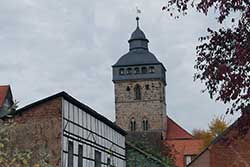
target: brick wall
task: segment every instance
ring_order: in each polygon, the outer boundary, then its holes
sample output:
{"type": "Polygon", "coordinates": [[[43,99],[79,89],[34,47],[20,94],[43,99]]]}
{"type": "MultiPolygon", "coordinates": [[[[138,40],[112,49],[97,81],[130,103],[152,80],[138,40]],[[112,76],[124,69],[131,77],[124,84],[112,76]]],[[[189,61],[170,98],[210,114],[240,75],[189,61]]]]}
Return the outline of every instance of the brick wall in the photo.
{"type": "Polygon", "coordinates": [[[199,154],[201,146],[202,146],[202,142],[201,140],[191,139],[179,139],[175,140],[166,140],[166,144],[168,144],[170,148],[172,148],[171,154],[172,153],[174,155],[175,159],[175,163],[177,167],[184,167],[185,165],[185,155],[195,155],[199,154]]]}
{"type": "Polygon", "coordinates": [[[250,120],[250,115],[244,115],[246,116],[241,116],[235,123],[226,130],[226,133],[215,140],[214,141],[204,153],[199,156],[196,160],[189,165],[189,167],[250,167],[250,120]],[[244,135],[243,135],[238,132],[242,132],[243,128],[245,131],[244,135]]]}
{"type": "MultiPolygon", "coordinates": [[[[223,136],[218,142],[213,145],[210,151],[211,159],[211,167],[249,167],[250,165],[250,131],[248,128],[248,132],[243,136],[239,135],[239,130],[240,130],[245,127],[249,126],[250,122],[249,121],[245,122],[243,117],[241,117],[238,122],[236,122],[226,135],[223,136]],[[243,123],[243,126],[242,124],[240,125],[239,123],[243,123]]],[[[250,117],[249,115],[245,117],[250,117]]]]}
{"type": "Polygon", "coordinates": [[[20,114],[16,115],[12,118],[4,119],[6,120],[2,121],[1,120],[0,129],[6,128],[6,132],[4,132],[9,141],[5,145],[5,151],[8,155],[6,156],[10,157],[15,156],[15,152],[30,152],[31,158],[26,159],[27,166],[32,166],[36,164],[43,166],[49,165],[56,166],[60,166],[61,148],[61,98],[59,98],[49,101],[48,101],[30,108],[20,114]]]}

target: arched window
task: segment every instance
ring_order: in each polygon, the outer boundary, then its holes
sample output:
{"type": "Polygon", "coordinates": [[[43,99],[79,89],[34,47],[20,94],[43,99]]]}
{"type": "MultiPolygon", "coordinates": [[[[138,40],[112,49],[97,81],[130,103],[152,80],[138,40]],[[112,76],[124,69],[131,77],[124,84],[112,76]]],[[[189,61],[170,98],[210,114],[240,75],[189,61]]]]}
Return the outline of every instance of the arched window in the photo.
{"type": "Polygon", "coordinates": [[[142,125],[143,131],[148,131],[149,128],[148,121],[147,119],[143,119],[142,125]]]}
{"type": "Polygon", "coordinates": [[[130,122],[130,130],[132,131],[136,131],[136,122],[134,118],[132,118],[130,122]]]}
{"type": "Polygon", "coordinates": [[[130,87],[128,85],[126,89],[128,91],[130,91],[130,87]]]}
{"type": "Polygon", "coordinates": [[[124,69],[122,67],[120,70],[119,68],[119,73],[120,75],[124,75],[124,69]]]}
{"type": "Polygon", "coordinates": [[[155,68],[152,66],[150,67],[149,68],[149,73],[154,73],[155,72],[155,68]]]}
{"type": "Polygon", "coordinates": [[[139,74],[140,72],[140,70],[137,66],[135,69],[134,67],[135,74],[139,74]]]}
{"type": "Polygon", "coordinates": [[[137,100],[141,100],[141,89],[140,85],[136,84],[138,85],[136,85],[134,91],[135,89],[135,99],[137,100]]]}
{"type": "Polygon", "coordinates": [[[142,73],[145,74],[147,73],[147,68],[146,67],[142,67],[142,73]]]}
{"type": "Polygon", "coordinates": [[[132,69],[131,68],[127,68],[127,73],[128,75],[132,74],[132,69]]]}

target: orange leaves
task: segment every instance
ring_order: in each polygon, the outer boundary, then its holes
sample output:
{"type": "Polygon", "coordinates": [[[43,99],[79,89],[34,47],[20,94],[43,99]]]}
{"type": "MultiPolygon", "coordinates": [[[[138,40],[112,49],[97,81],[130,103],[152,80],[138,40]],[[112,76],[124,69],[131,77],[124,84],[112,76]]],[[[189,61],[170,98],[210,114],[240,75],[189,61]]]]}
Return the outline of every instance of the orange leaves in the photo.
{"type": "Polygon", "coordinates": [[[229,124],[225,119],[223,116],[218,116],[220,117],[215,117],[208,125],[208,130],[198,129],[194,129],[192,133],[193,133],[194,137],[198,139],[202,139],[204,143],[203,148],[207,147],[211,142],[211,141],[222,133],[229,125],[229,124]]]}

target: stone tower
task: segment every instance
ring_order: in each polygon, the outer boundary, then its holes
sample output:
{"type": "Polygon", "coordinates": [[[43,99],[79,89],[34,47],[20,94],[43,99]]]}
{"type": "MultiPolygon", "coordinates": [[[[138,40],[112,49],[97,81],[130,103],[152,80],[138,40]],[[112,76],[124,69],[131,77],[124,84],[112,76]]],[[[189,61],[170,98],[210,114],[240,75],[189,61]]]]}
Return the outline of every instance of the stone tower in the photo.
{"type": "Polygon", "coordinates": [[[166,83],[165,76],[165,68],[163,64],[157,60],[157,58],[149,51],[148,46],[149,42],[144,33],[139,26],[139,19],[137,16],[137,25],[136,29],[132,34],[128,42],[129,44],[129,52],[122,56],[113,66],[113,79],[115,90],[115,102],[116,120],[116,124],[128,132],[128,136],[132,136],[136,141],[135,137],[140,137],[144,138],[147,136],[160,139],[164,138],[166,113],[165,90],[166,83]]]}

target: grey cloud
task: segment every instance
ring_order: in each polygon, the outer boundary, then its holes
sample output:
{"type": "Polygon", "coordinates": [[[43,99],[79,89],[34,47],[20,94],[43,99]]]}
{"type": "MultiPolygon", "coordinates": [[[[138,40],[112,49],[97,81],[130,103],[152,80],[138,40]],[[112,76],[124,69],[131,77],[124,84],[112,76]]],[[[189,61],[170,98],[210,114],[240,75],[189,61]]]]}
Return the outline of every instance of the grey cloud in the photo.
{"type": "Polygon", "coordinates": [[[0,48],[1,52],[0,73],[1,77],[0,84],[11,84],[16,99],[20,100],[20,106],[22,106],[63,90],[69,93],[107,117],[114,121],[114,95],[111,66],[124,54],[129,50],[127,41],[135,27],[135,6],[138,5],[142,11],[140,25],[150,41],[149,45],[152,52],[163,62],[167,69],[167,110],[170,116],[189,130],[199,127],[206,127],[208,122],[214,115],[224,113],[225,105],[215,103],[205,94],[199,93],[203,86],[199,83],[194,83],[192,78],[194,71],[193,67],[195,48],[199,36],[204,34],[206,27],[212,23],[211,16],[203,17],[193,12],[183,19],[177,20],[171,18],[165,13],[161,11],[162,1],[157,1],[131,0],[119,1],[115,0],[103,1],[71,0],[39,0],[35,1],[31,0],[2,0],[0,4],[0,48]]]}

